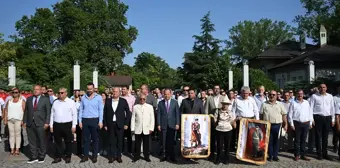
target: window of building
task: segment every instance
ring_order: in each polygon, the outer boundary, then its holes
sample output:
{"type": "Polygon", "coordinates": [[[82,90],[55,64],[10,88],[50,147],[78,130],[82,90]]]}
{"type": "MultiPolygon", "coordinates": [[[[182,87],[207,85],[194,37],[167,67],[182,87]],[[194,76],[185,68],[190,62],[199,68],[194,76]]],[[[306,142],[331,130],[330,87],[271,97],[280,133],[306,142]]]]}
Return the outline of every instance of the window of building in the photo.
{"type": "Polygon", "coordinates": [[[325,37],[325,34],[323,33],[322,32],[321,37],[325,37]]]}

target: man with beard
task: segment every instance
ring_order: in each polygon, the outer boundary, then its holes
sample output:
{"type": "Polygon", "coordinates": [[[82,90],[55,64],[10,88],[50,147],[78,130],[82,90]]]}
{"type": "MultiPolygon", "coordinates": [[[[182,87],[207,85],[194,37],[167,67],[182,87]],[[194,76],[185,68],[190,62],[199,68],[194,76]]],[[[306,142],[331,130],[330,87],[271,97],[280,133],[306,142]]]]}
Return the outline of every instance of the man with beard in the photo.
{"type": "Polygon", "coordinates": [[[80,106],[79,115],[78,120],[79,118],[79,126],[82,130],[82,134],[84,139],[83,152],[84,156],[81,161],[81,163],[86,162],[88,161],[91,139],[93,143],[93,155],[92,162],[95,163],[97,162],[98,151],[99,145],[99,129],[102,129],[103,125],[103,103],[101,95],[98,94],[94,92],[94,85],[93,83],[89,83],[88,85],[87,83],[87,91],[86,95],[83,96],[82,99],[80,106]]]}
{"type": "Polygon", "coordinates": [[[203,108],[203,105],[202,100],[198,99],[194,90],[192,89],[190,90],[189,91],[189,98],[187,98],[182,101],[182,105],[180,107],[182,115],[183,114],[204,114],[205,112],[203,108]]]}

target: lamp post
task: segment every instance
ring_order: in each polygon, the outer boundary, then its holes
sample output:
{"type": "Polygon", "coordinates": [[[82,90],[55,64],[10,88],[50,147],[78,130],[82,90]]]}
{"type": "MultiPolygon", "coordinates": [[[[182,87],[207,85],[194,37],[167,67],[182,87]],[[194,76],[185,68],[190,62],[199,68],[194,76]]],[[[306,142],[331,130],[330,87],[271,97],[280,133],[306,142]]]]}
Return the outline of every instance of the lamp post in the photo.
{"type": "Polygon", "coordinates": [[[73,90],[80,90],[80,67],[79,62],[80,61],[76,60],[74,65],[73,67],[74,77],[73,90]]]}
{"type": "Polygon", "coordinates": [[[93,83],[95,88],[98,88],[98,71],[96,67],[94,67],[93,76],[93,83]]]}
{"type": "Polygon", "coordinates": [[[243,85],[245,86],[249,86],[249,67],[248,62],[249,61],[245,60],[243,62],[243,85]]]}
{"type": "Polygon", "coordinates": [[[229,68],[228,77],[228,82],[229,80],[228,84],[229,84],[228,90],[231,90],[233,87],[233,73],[232,68],[229,68]]]}
{"type": "Polygon", "coordinates": [[[8,86],[15,86],[16,84],[16,71],[15,62],[11,61],[9,64],[8,71],[8,79],[9,81],[8,86]]]}

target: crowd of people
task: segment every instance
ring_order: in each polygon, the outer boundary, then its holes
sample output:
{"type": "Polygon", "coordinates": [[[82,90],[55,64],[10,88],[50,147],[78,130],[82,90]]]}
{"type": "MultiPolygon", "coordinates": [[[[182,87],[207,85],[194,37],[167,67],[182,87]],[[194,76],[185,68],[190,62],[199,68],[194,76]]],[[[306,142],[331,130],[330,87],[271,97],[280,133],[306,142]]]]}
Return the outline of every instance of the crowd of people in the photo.
{"type": "MultiPolygon", "coordinates": [[[[301,160],[310,161],[305,155],[316,147],[317,159],[326,159],[331,160],[327,152],[329,132],[333,131],[333,140],[334,152],[338,151],[338,143],[340,127],[339,119],[340,111],[340,96],[327,93],[327,85],[321,84],[318,88],[314,88],[306,95],[303,90],[276,91],[272,90],[266,91],[264,86],[259,86],[254,95],[249,87],[243,86],[239,91],[235,90],[226,91],[215,85],[213,89],[198,92],[186,85],[179,93],[169,89],[163,89],[155,88],[152,92],[145,84],[136,90],[130,90],[128,86],[114,87],[104,93],[99,93],[92,83],[88,83],[86,91],[74,90],[70,98],[67,88],[60,88],[56,94],[52,88],[39,85],[34,86],[33,93],[23,92],[14,87],[7,92],[0,90],[1,119],[9,132],[3,135],[8,136],[11,156],[19,155],[22,144],[22,130],[26,131],[29,144],[30,156],[28,163],[44,163],[48,145],[53,142],[56,146],[53,164],[61,162],[63,158],[67,164],[71,162],[72,148],[73,143],[77,143],[77,155],[81,156],[81,162],[86,162],[90,159],[96,164],[98,155],[107,155],[110,163],[117,162],[122,163],[122,154],[127,148],[128,154],[133,156],[132,162],[139,161],[143,149],[144,161],[151,162],[150,158],[152,141],[159,141],[160,154],[160,162],[169,161],[176,163],[175,142],[179,140],[181,121],[181,114],[206,114],[211,117],[210,144],[211,153],[208,159],[216,164],[222,163],[229,164],[229,151],[236,151],[239,126],[241,119],[253,119],[271,122],[270,135],[268,147],[268,161],[279,161],[278,153],[280,149],[293,150],[295,161],[301,160]],[[308,151],[306,146],[308,136],[308,151]],[[225,157],[221,158],[223,150],[225,157]],[[135,141],[131,140],[134,135],[135,141]],[[126,137],[127,143],[123,142],[126,137]]],[[[340,86],[337,89],[340,94],[340,86]]]]}

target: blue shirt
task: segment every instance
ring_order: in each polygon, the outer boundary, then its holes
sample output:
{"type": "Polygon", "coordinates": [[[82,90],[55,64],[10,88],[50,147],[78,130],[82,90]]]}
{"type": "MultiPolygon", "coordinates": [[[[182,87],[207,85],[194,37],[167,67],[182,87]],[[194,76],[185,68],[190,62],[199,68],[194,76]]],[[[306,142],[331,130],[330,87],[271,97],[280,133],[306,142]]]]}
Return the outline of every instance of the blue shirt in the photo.
{"type": "Polygon", "coordinates": [[[79,121],[80,124],[82,122],[82,118],[99,118],[99,123],[102,123],[103,117],[103,106],[102,96],[99,95],[95,93],[94,97],[91,99],[86,95],[83,96],[81,100],[79,111],[79,117],[78,115],[79,121]]]}

